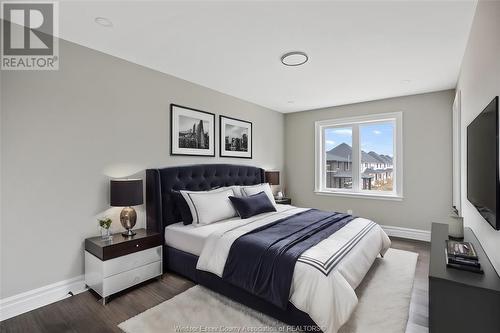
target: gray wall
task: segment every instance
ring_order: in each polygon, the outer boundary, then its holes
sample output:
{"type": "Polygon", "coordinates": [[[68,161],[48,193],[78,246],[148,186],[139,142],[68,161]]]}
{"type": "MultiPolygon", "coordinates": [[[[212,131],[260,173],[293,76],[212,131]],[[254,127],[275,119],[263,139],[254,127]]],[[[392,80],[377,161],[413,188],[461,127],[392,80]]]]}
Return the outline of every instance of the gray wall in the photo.
{"type": "Polygon", "coordinates": [[[500,95],[500,1],[478,1],[476,12],[461,69],[457,90],[461,90],[462,100],[462,124],[461,128],[462,138],[462,180],[461,184],[462,194],[462,213],[464,217],[464,224],[472,228],[483,246],[496,270],[500,273],[500,231],[495,231],[481,216],[467,199],[466,164],[466,127],[484,108],[494,97],[500,95]]]}
{"type": "Polygon", "coordinates": [[[344,211],[353,208],[354,214],[372,219],[380,224],[408,228],[430,230],[431,220],[445,217],[449,214],[452,201],[452,135],[451,131],[452,121],[452,105],[454,90],[395,98],[370,102],[327,108],[309,112],[302,112],[285,115],[286,165],[286,177],[288,181],[288,192],[293,199],[294,203],[300,206],[314,207],[322,209],[344,211]],[[375,199],[348,198],[335,196],[314,195],[314,121],[370,114],[403,111],[404,200],[400,202],[375,199]]]}
{"type": "MultiPolygon", "coordinates": [[[[1,298],[83,274],[83,239],[98,234],[96,217],[106,213],[114,218],[114,230],[121,230],[117,217],[119,209],[108,210],[108,178],[141,174],[145,168],[194,163],[216,163],[220,162],[250,164],[272,169],[282,169],[284,164],[284,115],[217,92],[65,41],[60,41],[60,70],[47,72],[27,71],[1,72],[1,205],[1,298]],[[254,156],[252,160],[223,158],[169,157],[169,103],[175,103],[251,121],[254,127],[254,156]]],[[[144,208],[139,213],[139,226],[144,225],[144,208]]],[[[216,139],[219,132],[216,119],[216,139]]]]}

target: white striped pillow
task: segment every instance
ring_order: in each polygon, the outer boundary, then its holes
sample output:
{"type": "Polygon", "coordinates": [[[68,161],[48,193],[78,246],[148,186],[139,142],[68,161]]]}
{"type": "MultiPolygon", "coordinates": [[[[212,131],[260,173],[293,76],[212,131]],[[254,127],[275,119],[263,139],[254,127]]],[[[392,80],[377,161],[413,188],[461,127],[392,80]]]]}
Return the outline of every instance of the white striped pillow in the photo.
{"type": "Polygon", "coordinates": [[[221,188],[209,191],[187,191],[181,190],[180,192],[187,203],[190,209],[194,225],[199,225],[208,224],[233,217],[238,215],[230,201],[229,196],[235,196],[233,189],[229,188],[221,188]]]}
{"type": "Polygon", "coordinates": [[[240,190],[243,196],[249,196],[260,193],[261,192],[265,192],[272,204],[276,206],[275,199],[274,201],[274,196],[270,187],[269,183],[264,183],[262,184],[253,185],[247,186],[241,186],[240,190]]]}

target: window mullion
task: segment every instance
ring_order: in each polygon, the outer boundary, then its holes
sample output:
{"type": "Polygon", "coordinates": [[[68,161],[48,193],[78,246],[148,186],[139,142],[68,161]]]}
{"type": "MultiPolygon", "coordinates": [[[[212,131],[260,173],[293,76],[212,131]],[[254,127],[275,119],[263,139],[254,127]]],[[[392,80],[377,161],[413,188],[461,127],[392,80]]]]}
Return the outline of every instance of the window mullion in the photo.
{"type": "Polygon", "coordinates": [[[360,149],[359,126],[359,124],[353,124],[352,129],[352,179],[353,181],[352,188],[354,192],[360,192],[360,162],[361,156],[360,149]]]}
{"type": "Polygon", "coordinates": [[[324,189],[326,188],[326,181],[327,177],[326,172],[327,168],[326,163],[327,160],[325,146],[325,129],[323,126],[321,129],[321,176],[322,174],[321,181],[321,188],[324,189]]]}
{"type": "Polygon", "coordinates": [[[398,154],[396,153],[399,145],[397,138],[398,138],[398,133],[399,127],[396,122],[397,121],[392,121],[393,129],[394,127],[393,134],[393,170],[392,174],[393,182],[393,194],[397,195],[399,191],[398,192],[397,186],[398,188],[398,177],[397,173],[399,172],[397,165],[398,160],[399,156],[397,156],[398,154]]]}

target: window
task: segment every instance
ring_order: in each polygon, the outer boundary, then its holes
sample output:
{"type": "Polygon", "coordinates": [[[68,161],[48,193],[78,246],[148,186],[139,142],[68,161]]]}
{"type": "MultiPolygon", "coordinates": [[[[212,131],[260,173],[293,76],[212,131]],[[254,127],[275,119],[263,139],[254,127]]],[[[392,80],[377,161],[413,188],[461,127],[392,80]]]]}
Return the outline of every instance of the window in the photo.
{"type": "Polygon", "coordinates": [[[349,127],[330,127],[324,129],[325,145],[325,150],[327,157],[325,161],[326,170],[325,177],[325,188],[345,188],[350,189],[352,186],[352,172],[349,167],[349,163],[352,163],[352,159],[350,151],[348,151],[352,145],[352,129],[349,127]],[[338,147],[337,152],[338,156],[328,152],[336,146],[338,147]]]}
{"type": "Polygon", "coordinates": [[[316,122],[316,158],[315,191],[319,194],[323,194],[398,199],[402,199],[402,113],[389,113],[376,115],[320,121],[316,122]]]}

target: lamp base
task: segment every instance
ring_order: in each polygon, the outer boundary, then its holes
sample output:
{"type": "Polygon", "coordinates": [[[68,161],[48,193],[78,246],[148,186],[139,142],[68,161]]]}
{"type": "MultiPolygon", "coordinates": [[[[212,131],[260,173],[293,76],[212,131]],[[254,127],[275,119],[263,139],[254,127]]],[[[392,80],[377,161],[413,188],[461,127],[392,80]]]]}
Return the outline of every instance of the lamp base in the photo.
{"type": "Polygon", "coordinates": [[[121,211],[120,218],[121,225],[127,230],[121,234],[125,237],[131,237],[135,235],[136,233],[131,229],[135,226],[137,217],[136,211],[131,207],[126,207],[121,211]]]}
{"type": "Polygon", "coordinates": [[[134,230],[129,229],[121,234],[123,235],[121,236],[128,237],[132,237],[136,235],[136,232],[132,231],[134,230]]]}

